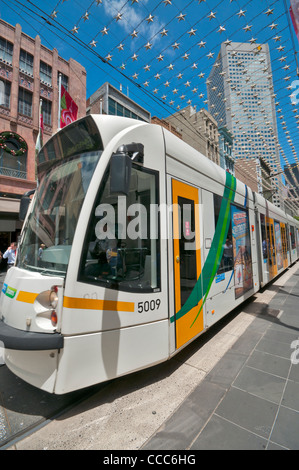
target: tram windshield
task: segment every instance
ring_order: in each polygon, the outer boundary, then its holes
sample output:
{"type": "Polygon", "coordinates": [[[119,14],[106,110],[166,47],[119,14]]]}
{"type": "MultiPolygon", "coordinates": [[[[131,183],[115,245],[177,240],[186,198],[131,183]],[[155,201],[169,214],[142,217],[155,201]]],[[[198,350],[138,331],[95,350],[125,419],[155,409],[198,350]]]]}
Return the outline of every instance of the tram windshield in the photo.
{"type": "Polygon", "coordinates": [[[44,172],[36,192],[34,205],[26,221],[18,253],[16,265],[21,268],[50,275],[65,275],[67,268],[72,244],[81,208],[89,186],[94,171],[103,151],[100,136],[95,134],[94,140],[87,129],[81,134],[81,138],[88,134],[89,143],[83,152],[78,153],[78,143],[69,137],[76,131],[77,139],[80,131],[77,126],[70,126],[70,132],[66,131],[59,134],[45,146],[47,150],[51,149],[51,156],[52,166],[44,172]],[[62,157],[68,155],[67,159],[62,157]]]}

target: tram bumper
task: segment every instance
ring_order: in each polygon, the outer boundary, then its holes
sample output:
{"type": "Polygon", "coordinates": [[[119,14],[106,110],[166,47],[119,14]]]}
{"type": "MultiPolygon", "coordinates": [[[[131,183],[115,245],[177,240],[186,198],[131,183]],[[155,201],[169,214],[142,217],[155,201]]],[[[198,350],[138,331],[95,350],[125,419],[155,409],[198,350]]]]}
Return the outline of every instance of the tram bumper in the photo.
{"type": "Polygon", "coordinates": [[[19,330],[6,324],[0,319],[0,349],[3,349],[3,361],[11,372],[33,386],[50,393],[54,392],[57,373],[57,367],[59,351],[63,350],[64,344],[64,340],[63,336],[57,333],[42,333],[19,330]]]}
{"type": "Polygon", "coordinates": [[[63,348],[64,343],[64,339],[62,335],[58,333],[43,333],[27,331],[20,330],[5,324],[3,320],[0,320],[0,340],[3,344],[6,349],[22,351],[28,351],[55,350],[63,348]]]}

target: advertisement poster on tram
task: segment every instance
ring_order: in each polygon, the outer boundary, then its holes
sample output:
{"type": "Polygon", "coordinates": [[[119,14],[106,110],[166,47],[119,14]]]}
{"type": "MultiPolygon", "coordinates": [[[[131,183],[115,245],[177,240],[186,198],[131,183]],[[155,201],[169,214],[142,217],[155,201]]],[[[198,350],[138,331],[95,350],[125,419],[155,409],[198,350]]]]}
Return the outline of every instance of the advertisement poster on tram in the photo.
{"type": "Polygon", "coordinates": [[[253,287],[252,264],[250,238],[248,214],[246,210],[233,206],[231,208],[233,244],[234,264],[235,295],[237,299],[253,287]]]}
{"type": "Polygon", "coordinates": [[[280,223],[275,221],[274,220],[275,234],[275,243],[276,247],[277,263],[277,269],[279,270],[283,268],[283,262],[282,245],[281,234],[280,223]]]}

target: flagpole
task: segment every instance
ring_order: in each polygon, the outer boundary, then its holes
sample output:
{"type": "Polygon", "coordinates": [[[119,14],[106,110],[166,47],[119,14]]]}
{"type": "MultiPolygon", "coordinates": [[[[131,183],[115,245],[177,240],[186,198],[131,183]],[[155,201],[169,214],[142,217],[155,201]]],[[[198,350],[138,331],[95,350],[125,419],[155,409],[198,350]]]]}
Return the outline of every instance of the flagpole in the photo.
{"type": "Polygon", "coordinates": [[[58,107],[58,130],[60,130],[60,126],[61,112],[61,81],[62,75],[63,74],[59,73],[59,90],[58,107]]]}
{"type": "Polygon", "coordinates": [[[35,153],[35,177],[38,185],[37,168],[37,157],[39,150],[40,152],[41,144],[41,130],[42,132],[41,126],[41,122],[42,104],[42,100],[41,98],[39,104],[38,123],[38,133],[36,142],[35,153]]]}

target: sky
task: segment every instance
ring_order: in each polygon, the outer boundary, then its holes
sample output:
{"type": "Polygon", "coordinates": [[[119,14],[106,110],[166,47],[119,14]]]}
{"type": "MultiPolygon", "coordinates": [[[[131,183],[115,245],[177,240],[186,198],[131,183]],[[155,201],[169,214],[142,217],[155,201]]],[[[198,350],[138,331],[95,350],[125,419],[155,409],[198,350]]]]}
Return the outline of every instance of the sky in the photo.
{"type": "Polygon", "coordinates": [[[199,109],[204,108],[208,109],[206,81],[215,62],[222,42],[252,42],[256,44],[269,44],[272,66],[276,107],[278,114],[278,136],[282,151],[282,164],[298,162],[297,155],[299,148],[297,108],[291,101],[291,94],[299,90],[299,78],[296,73],[296,63],[294,51],[299,49],[299,45],[286,11],[289,7],[289,0],[42,0],[0,0],[0,17],[12,25],[21,24],[22,31],[33,37],[39,35],[43,45],[51,49],[56,48],[60,56],[67,60],[71,57],[81,63],[87,71],[87,98],[106,81],[128,93],[131,98],[150,112],[152,116],[166,117],[189,104],[199,109]]]}

